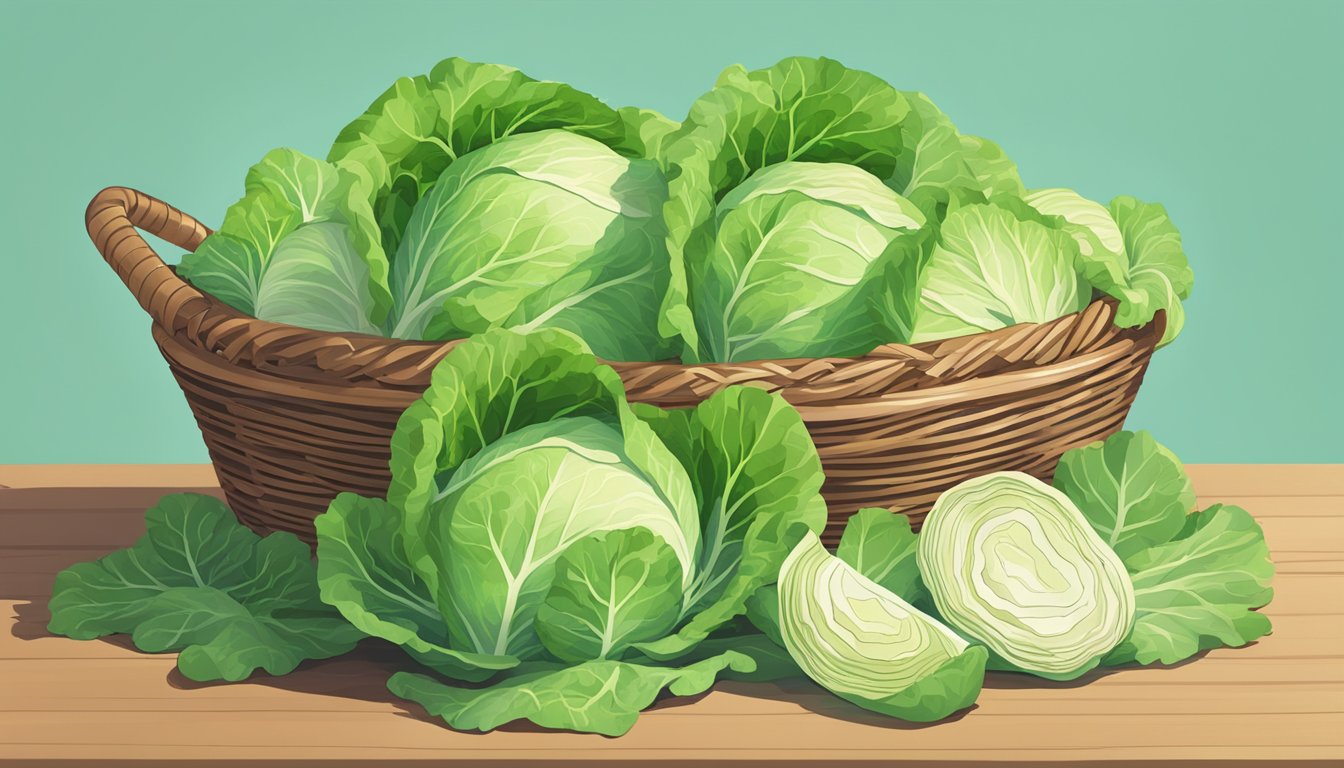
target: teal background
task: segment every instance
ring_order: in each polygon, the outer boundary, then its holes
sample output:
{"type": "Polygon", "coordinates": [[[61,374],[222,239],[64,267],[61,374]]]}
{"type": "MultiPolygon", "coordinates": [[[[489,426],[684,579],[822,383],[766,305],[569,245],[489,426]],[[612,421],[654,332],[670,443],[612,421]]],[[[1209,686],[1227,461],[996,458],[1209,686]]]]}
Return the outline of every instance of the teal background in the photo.
{"type": "Polygon", "coordinates": [[[678,117],[728,63],[765,66],[788,54],[826,55],[930,95],[965,131],[994,138],[1018,162],[1028,186],[1066,186],[1103,201],[1120,192],[1164,202],[1182,231],[1197,278],[1184,333],[1152,366],[1129,425],[1150,429],[1188,462],[1344,462],[1339,326],[1344,159],[1344,2],[671,2],[667,3],[161,2],[74,3],[0,0],[0,163],[0,463],[207,462],[191,414],[151,341],[147,319],[89,243],[81,226],[84,206],[103,185],[131,185],[163,198],[214,225],[241,192],[244,170],[275,145],[323,156],[335,133],[399,75],[422,73],[447,55],[512,64],[539,78],[568,81],[617,105],[641,104],[678,117]]]}

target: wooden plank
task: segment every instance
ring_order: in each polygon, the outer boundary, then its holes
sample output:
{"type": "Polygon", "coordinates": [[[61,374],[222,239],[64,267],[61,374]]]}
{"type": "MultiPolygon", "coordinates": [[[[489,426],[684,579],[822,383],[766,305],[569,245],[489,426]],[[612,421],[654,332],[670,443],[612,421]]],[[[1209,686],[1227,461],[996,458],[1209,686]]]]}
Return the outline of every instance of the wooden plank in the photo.
{"type": "Polygon", "coordinates": [[[29,464],[25,465],[0,465],[0,488],[65,488],[84,487],[107,488],[180,486],[200,487],[219,486],[212,464],[77,464],[45,465],[29,464]]]}
{"type": "MultiPolygon", "coordinates": [[[[48,488],[197,487],[218,486],[212,466],[208,464],[99,464],[95,465],[0,465],[0,488],[48,488]]],[[[1282,464],[1272,465],[1190,464],[1186,467],[1200,493],[1224,495],[1327,495],[1344,496],[1344,464],[1282,464]]]]}

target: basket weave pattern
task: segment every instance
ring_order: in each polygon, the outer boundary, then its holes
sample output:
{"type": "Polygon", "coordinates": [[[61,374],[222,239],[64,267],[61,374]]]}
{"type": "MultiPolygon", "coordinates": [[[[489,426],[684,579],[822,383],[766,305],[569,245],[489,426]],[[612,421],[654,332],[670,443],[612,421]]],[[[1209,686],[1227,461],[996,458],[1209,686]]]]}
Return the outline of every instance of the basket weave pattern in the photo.
{"type": "MultiPolygon", "coordinates": [[[[993,470],[1019,470],[1047,479],[1062,452],[1110,435],[1122,426],[1163,328],[1162,318],[1135,330],[1114,327],[1114,303],[1097,300],[1082,312],[1052,321],[918,345],[886,345],[863,357],[759,361],[726,364],[616,363],[630,399],[668,407],[690,407],[727,385],[744,384],[779,392],[801,412],[823,460],[830,520],[824,539],[833,543],[849,514],[862,507],[879,506],[909,513],[917,524],[941,491],[960,481],[993,470]]],[[[94,244],[153,320],[153,335],[196,418],[228,502],[241,520],[257,530],[286,530],[312,541],[312,520],[340,490],[381,497],[388,486],[389,440],[399,414],[427,387],[433,366],[455,343],[402,341],[359,334],[321,332],[250,318],[190,286],[159,258],[136,229],[142,229],[192,251],[210,230],[183,212],[138,191],[113,187],[98,194],[89,206],[85,223],[94,244]]]]}

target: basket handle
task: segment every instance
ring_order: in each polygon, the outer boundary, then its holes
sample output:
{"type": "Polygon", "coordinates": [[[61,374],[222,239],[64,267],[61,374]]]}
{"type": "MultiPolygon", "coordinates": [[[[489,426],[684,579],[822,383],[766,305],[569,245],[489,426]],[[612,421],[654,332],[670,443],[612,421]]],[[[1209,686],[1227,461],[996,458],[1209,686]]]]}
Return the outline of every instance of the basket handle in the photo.
{"type": "Polygon", "coordinates": [[[139,233],[139,228],[191,252],[212,231],[199,221],[166,203],[137,190],[121,187],[109,187],[99,192],[91,201],[86,211],[86,229],[95,247],[153,320],[163,328],[176,332],[190,318],[205,311],[211,301],[180,277],[161,258],[139,233]]]}

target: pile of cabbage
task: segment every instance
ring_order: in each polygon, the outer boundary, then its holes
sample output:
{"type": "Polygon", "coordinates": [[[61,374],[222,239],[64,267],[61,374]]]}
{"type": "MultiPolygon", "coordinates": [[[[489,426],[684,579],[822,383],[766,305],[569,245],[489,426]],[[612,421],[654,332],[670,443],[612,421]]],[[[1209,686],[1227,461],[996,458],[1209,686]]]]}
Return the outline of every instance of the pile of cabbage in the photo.
{"type": "Polygon", "coordinates": [[[456,729],[486,731],[521,719],[549,728],[620,735],[665,691],[678,697],[701,693],[721,679],[757,682],[802,677],[867,710],[911,721],[936,721],[974,705],[988,668],[1069,681],[1099,666],[1177,662],[1212,647],[1245,645],[1267,633],[1273,566],[1259,525],[1243,509],[1215,504],[1197,512],[1190,481],[1178,460],[1145,432],[1126,432],[1065,454],[1050,485],[1018,472],[992,473],[944,492],[916,535],[907,517],[880,509],[863,509],[851,518],[833,554],[818,539],[826,520],[821,462],[800,415],[777,394],[730,386],[693,409],[669,410],[627,402],[619,376],[566,330],[542,329],[525,334],[493,329],[455,346],[434,370],[431,385],[398,422],[391,445],[392,482],[385,499],[342,493],[316,521],[317,555],[290,533],[257,537],[214,498],[184,494],[166,497],[146,515],[147,534],[132,547],[59,573],[51,602],[51,631],[83,639],[124,632],[144,651],[178,651],[181,673],[195,680],[240,680],[258,671],[287,674],[304,661],[342,655],[368,637],[402,648],[407,668],[390,675],[388,688],[456,729]]]}
{"type": "Polygon", "coordinates": [[[228,210],[219,229],[182,260],[179,271],[200,289],[257,318],[335,332],[355,332],[404,339],[456,340],[495,328],[568,330],[606,360],[713,362],[866,354],[881,344],[924,342],[1063,317],[1104,296],[1117,302],[1116,324],[1132,328],[1165,313],[1164,344],[1179,334],[1193,279],[1176,229],[1161,206],[1122,196],[1103,206],[1064,188],[1026,189],[1015,166],[994,142],[961,133],[928,98],[827,59],[790,58],[763,70],[729,67],[678,123],[646,108],[613,108],[572,86],[533,79],[510,67],[448,59],[423,76],[400,79],[340,133],[324,161],[291,149],[274,149],[247,173],[244,197],[228,210]]]}
{"type": "Polygon", "coordinates": [[[252,316],[316,329],[414,339],[461,339],[434,370],[430,386],[399,420],[390,445],[392,482],[384,499],[341,494],[316,521],[317,555],[290,533],[257,537],[213,497],[169,495],[146,514],[146,535],[132,547],[61,572],[51,600],[51,631],[83,639],[124,632],[144,651],[178,651],[181,673],[195,680],[237,680],[343,654],[365,639],[401,647],[407,668],[390,675],[388,689],[459,729],[485,731],[521,719],[550,728],[620,735],[662,694],[696,695],[721,680],[807,679],[862,708],[910,721],[936,721],[974,705],[988,668],[1068,681],[1100,666],[1178,662],[1210,647],[1244,645],[1267,633],[1273,567],[1259,527],[1243,509],[1214,505],[1200,511],[1181,463],[1147,434],[1126,432],[1064,455],[1049,485],[1021,473],[990,473],[947,490],[916,534],[904,515],[868,508],[852,516],[834,553],[821,544],[823,467],[800,415],[777,394],[732,385],[687,410],[628,403],[620,377],[603,360],[731,361],[863,354],[882,344],[930,341],[1057,318],[1109,296],[1119,325],[1138,326],[1165,312],[1165,342],[1178,334],[1192,278],[1177,233],[1161,207],[1121,196],[1105,207],[1064,189],[1027,190],[997,144],[961,133],[928,99],[826,59],[794,59],[757,72],[730,67],[678,124],[646,109],[613,109],[571,86],[534,80],[511,68],[449,59],[425,76],[401,79],[340,133],[326,160],[276,149],[248,172],[244,196],[179,269],[192,283],[252,316]]]}

